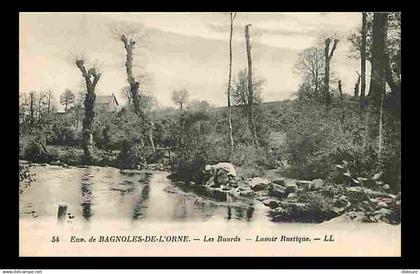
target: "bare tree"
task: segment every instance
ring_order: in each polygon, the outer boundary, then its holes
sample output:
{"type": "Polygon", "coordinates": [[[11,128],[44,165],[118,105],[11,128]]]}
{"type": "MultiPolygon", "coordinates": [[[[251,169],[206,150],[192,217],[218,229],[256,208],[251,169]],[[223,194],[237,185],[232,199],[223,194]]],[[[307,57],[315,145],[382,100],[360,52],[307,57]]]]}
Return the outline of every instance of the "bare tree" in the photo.
{"type": "Polygon", "coordinates": [[[139,101],[140,100],[139,95],[140,82],[134,75],[134,50],[136,47],[136,39],[138,35],[137,31],[129,27],[124,25],[118,26],[112,26],[111,32],[123,43],[124,48],[126,57],[125,66],[127,77],[127,81],[129,85],[131,94],[131,99],[133,103],[135,112],[139,117],[142,116],[142,112],[139,101]]]}
{"type": "Polygon", "coordinates": [[[255,124],[253,110],[254,101],[253,86],[252,79],[253,81],[252,70],[252,63],[251,48],[249,30],[250,24],[245,25],[245,34],[246,46],[248,65],[248,118],[250,130],[254,140],[257,144],[258,140],[257,137],[255,124]]]}
{"type": "Polygon", "coordinates": [[[326,104],[329,105],[331,101],[330,88],[329,90],[330,76],[330,63],[339,41],[338,39],[334,39],[332,47],[330,51],[331,38],[327,38],[325,41],[324,55],[325,59],[325,63],[324,82],[324,99],[326,104]]]}
{"type": "Polygon", "coordinates": [[[180,106],[180,109],[183,109],[183,105],[187,102],[188,102],[189,94],[187,90],[186,89],[183,89],[179,90],[174,90],[172,93],[172,99],[174,103],[180,106]]]}
{"type": "Polygon", "coordinates": [[[303,50],[302,52],[298,54],[298,58],[295,67],[298,72],[303,73],[304,78],[308,79],[314,91],[315,95],[317,95],[322,84],[324,74],[324,70],[325,62],[324,53],[322,49],[315,47],[311,47],[303,50]]]}
{"type": "Polygon", "coordinates": [[[230,145],[229,158],[232,162],[234,143],[233,135],[232,120],[231,97],[231,89],[232,67],[232,43],[233,27],[233,23],[237,13],[232,13],[231,11],[230,16],[230,25],[229,46],[229,65],[228,86],[227,92],[228,106],[228,113],[229,135],[230,145]]]}
{"type": "Polygon", "coordinates": [[[82,146],[84,151],[84,163],[91,163],[93,159],[93,151],[94,147],[93,134],[94,108],[95,98],[96,98],[95,91],[96,86],[101,77],[101,73],[98,73],[94,67],[86,70],[83,59],[77,59],[75,63],[77,67],[80,71],[85,81],[86,87],[86,92],[84,105],[85,107],[85,115],[83,121],[83,142],[82,146]]]}
{"type": "MultiPolygon", "coordinates": [[[[112,29],[113,34],[117,36],[123,44],[126,54],[126,60],[125,65],[127,77],[127,80],[129,84],[131,93],[131,100],[134,106],[134,110],[138,117],[143,120],[145,126],[147,131],[150,144],[155,153],[155,147],[153,139],[153,129],[154,125],[152,121],[145,116],[140,106],[140,96],[139,92],[140,84],[140,77],[135,77],[133,71],[134,65],[133,52],[134,48],[135,50],[136,40],[135,36],[138,34],[136,30],[132,29],[127,26],[114,26],[112,29]]],[[[144,146],[143,140],[141,141],[144,146]]]]}
{"type": "Polygon", "coordinates": [[[126,86],[121,89],[121,95],[125,98],[126,98],[129,105],[130,105],[132,100],[132,96],[130,86],[126,86]]]}

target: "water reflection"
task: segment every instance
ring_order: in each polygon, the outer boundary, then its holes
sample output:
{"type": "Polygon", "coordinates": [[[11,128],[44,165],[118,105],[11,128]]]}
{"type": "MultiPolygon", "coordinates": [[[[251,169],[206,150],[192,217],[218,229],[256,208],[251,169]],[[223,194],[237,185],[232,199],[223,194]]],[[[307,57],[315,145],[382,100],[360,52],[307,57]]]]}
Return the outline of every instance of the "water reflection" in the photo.
{"type": "Polygon", "coordinates": [[[82,215],[84,219],[89,220],[92,215],[93,215],[91,206],[92,202],[92,182],[89,180],[83,180],[81,184],[81,201],[82,211],[82,215]]]}
{"type": "Polygon", "coordinates": [[[147,208],[147,204],[146,203],[149,197],[150,192],[150,188],[149,184],[148,184],[143,185],[143,186],[139,196],[135,204],[132,214],[132,219],[134,220],[144,218],[145,214],[145,210],[143,209],[147,208]]]}
{"type": "Polygon", "coordinates": [[[227,219],[229,220],[233,219],[250,221],[252,219],[255,209],[253,206],[243,207],[239,207],[227,206],[227,219]]]}
{"type": "Polygon", "coordinates": [[[37,167],[36,171],[40,179],[38,183],[32,185],[28,192],[23,193],[20,199],[20,215],[29,216],[34,209],[41,218],[46,216],[55,217],[57,213],[56,200],[61,201],[69,205],[68,212],[74,214],[75,221],[81,219],[87,223],[91,224],[93,220],[114,219],[120,218],[145,222],[198,221],[212,219],[210,218],[229,220],[252,221],[268,220],[265,207],[261,209],[259,205],[242,198],[223,193],[224,199],[220,200],[196,193],[195,189],[177,192],[170,192],[165,190],[171,183],[167,177],[168,173],[164,172],[154,172],[152,178],[148,179],[144,174],[129,176],[121,174],[120,170],[112,168],[84,169],[69,168],[65,169],[52,169],[48,167],[37,167]],[[48,194],[43,197],[43,192],[48,194]],[[73,211],[76,207],[80,210],[73,211]]]}

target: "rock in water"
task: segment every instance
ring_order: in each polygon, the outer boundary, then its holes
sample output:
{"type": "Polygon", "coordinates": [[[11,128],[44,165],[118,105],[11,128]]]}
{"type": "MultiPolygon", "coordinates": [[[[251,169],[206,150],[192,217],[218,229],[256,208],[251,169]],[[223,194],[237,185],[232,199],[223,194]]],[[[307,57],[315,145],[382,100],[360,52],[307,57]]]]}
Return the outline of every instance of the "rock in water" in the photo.
{"type": "Polygon", "coordinates": [[[257,191],[263,190],[269,187],[270,183],[270,181],[268,179],[257,177],[254,178],[253,177],[250,183],[250,186],[252,190],[257,191]]]}

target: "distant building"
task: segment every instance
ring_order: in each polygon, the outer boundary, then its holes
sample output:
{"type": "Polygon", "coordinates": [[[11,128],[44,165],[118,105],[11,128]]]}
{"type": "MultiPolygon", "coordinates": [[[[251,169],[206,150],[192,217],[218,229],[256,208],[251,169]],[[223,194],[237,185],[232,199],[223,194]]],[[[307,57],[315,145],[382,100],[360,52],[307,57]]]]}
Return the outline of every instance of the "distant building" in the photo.
{"type": "Polygon", "coordinates": [[[112,95],[103,96],[101,95],[97,95],[95,100],[95,104],[94,107],[95,111],[104,112],[112,112],[116,111],[119,105],[119,104],[113,92],[112,95]]]}

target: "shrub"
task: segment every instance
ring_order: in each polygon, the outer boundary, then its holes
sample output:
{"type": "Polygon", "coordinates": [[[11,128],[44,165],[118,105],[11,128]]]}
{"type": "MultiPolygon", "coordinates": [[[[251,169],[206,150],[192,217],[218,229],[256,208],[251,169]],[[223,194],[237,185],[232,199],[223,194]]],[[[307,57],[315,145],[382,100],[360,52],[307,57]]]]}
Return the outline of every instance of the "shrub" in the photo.
{"type": "Polygon", "coordinates": [[[46,150],[45,142],[45,138],[39,138],[35,137],[29,137],[23,140],[22,146],[23,154],[22,152],[23,159],[38,163],[47,162],[50,160],[50,156],[46,150]]]}
{"type": "Polygon", "coordinates": [[[130,142],[128,142],[124,143],[123,147],[118,157],[118,166],[123,169],[135,169],[142,168],[146,165],[145,150],[140,144],[134,141],[130,142]]]}
{"type": "Polygon", "coordinates": [[[62,153],[59,158],[60,162],[69,165],[78,165],[82,163],[83,153],[84,152],[80,149],[70,148],[66,148],[62,153]]]}
{"type": "Polygon", "coordinates": [[[94,162],[96,165],[103,166],[108,166],[117,167],[118,165],[118,160],[119,154],[118,152],[114,152],[111,150],[104,150],[96,149],[94,153],[94,162]]]}

